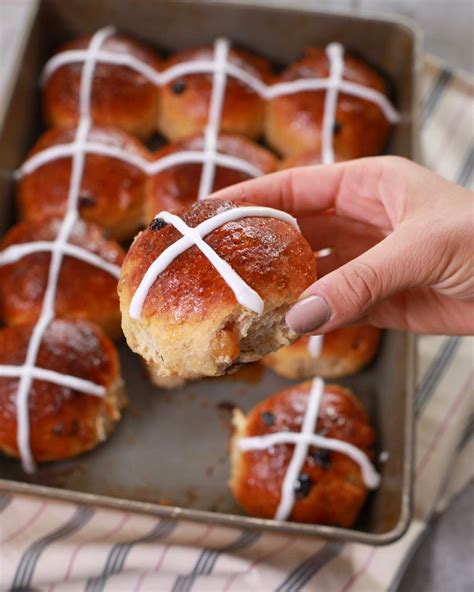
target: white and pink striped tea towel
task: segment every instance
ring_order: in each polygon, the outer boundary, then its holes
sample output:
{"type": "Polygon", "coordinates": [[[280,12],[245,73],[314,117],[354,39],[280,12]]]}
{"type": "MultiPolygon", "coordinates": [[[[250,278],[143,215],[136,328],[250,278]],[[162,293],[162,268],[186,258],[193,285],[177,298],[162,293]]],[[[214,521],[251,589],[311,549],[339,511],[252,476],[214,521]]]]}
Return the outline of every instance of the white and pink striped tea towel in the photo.
{"type": "MultiPolygon", "coordinates": [[[[396,543],[383,547],[378,547],[240,530],[181,521],[174,522],[141,515],[76,505],[49,500],[3,494],[0,498],[0,589],[7,590],[145,592],[295,592],[299,591],[352,592],[375,592],[394,588],[420,538],[429,526],[430,519],[472,480],[474,469],[473,401],[472,338],[421,337],[418,342],[420,361],[419,387],[416,398],[416,478],[414,519],[406,534],[396,543]]],[[[473,119],[472,98],[474,83],[431,59],[426,62],[423,84],[422,139],[425,163],[444,176],[471,187],[474,152],[472,140],[473,119]]]]}

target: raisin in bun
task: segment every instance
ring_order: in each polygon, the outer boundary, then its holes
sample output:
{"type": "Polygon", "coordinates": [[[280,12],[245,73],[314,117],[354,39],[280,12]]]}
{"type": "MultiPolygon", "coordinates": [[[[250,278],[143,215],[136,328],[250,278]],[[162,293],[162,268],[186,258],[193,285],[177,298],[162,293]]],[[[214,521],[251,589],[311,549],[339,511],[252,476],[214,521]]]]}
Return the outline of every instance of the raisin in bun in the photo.
{"type": "MultiPolygon", "coordinates": [[[[79,321],[72,322],[56,319],[50,323],[39,349],[36,366],[89,381],[106,389],[102,397],[86,394],[69,387],[38,379],[33,380],[28,399],[30,438],[29,442],[33,457],[37,461],[56,461],[70,458],[96,447],[106,439],[121,416],[121,410],[126,403],[117,352],[113,344],[98,327],[91,323],[79,321]]],[[[0,376],[0,450],[6,454],[18,458],[19,454],[17,442],[17,407],[15,403],[19,381],[17,377],[0,376]]],[[[32,324],[0,329],[0,365],[23,365],[33,328],[32,324]]]]}
{"type": "MultiPolygon", "coordinates": [[[[269,519],[275,517],[280,506],[283,485],[296,444],[286,443],[276,443],[267,448],[242,450],[239,444],[242,438],[261,436],[284,432],[284,436],[292,432],[301,432],[303,418],[307,412],[312,382],[298,384],[269,397],[258,404],[246,415],[240,410],[234,410],[234,432],[231,442],[231,472],[230,487],[236,500],[246,513],[252,516],[269,519]]],[[[363,478],[360,465],[345,453],[322,447],[310,446],[294,485],[293,502],[289,507],[286,519],[298,522],[332,525],[349,528],[353,525],[367,496],[367,487],[363,478]]],[[[375,437],[367,414],[360,403],[349,390],[337,385],[325,385],[320,402],[314,434],[349,443],[370,456],[375,437]]]]}
{"type": "MultiPolygon", "coordinates": [[[[160,96],[159,129],[170,141],[175,141],[190,135],[203,132],[208,123],[210,101],[213,85],[213,73],[201,73],[189,74],[176,78],[162,87],[160,96]]],[[[229,74],[225,81],[225,93],[220,122],[220,130],[240,134],[255,139],[260,137],[263,131],[265,104],[262,98],[252,89],[229,74]]],[[[231,48],[229,52],[228,61],[246,72],[267,83],[271,76],[271,68],[268,61],[250,52],[241,49],[231,48]]],[[[164,69],[188,62],[205,61],[214,60],[214,50],[212,46],[204,46],[173,54],[164,64],[164,69]]]]}
{"type": "MultiPolygon", "coordinates": [[[[147,138],[156,128],[159,87],[134,69],[127,66],[101,62],[99,60],[95,63],[90,102],[92,119],[95,123],[116,126],[141,138],[147,138]]],[[[52,127],[69,127],[77,124],[79,117],[79,96],[82,70],[84,61],[62,65],[50,73],[46,80],[43,91],[43,109],[46,122],[52,127]]],[[[143,43],[122,34],[116,34],[106,38],[100,49],[116,54],[130,56],[141,61],[156,72],[160,71],[161,61],[155,51],[143,43]]],[[[87,49],[92,37],[82,37],[66,44],[59,50],[58,54],[66,51],[87,49]]]]}
{"type": "MultiPolygon", "coordinates": [[[[87,153],[80,188],[78,206],[81,217],[89,221],[97,223],[109,231],[111,236],[119,241],[132,238],[142,223],[146,175],[139,166],[111,156],[87,153]]],[[[66,210],[72,169],[72,156],[61,156],[42,165],[28,173],[26,168],[20,179],[17,189],[17,200],[20,216],[24,220],[37,220],[46,216],[64,216],[66,210]]],[[[140,142],[128,134],[116,128],[94,126],[89,133],[88,141],[121,150],[126,157],[147,163],[150,157],[149,153],[140,142]]],[[[76,128],[47,130],[40,138],[28,156],[34,157],[44,150],[73,142],[76,128]]]]}
{"type": "MultiPolygon", "coordinates": [[[[121,335],[119,303],[117,293],[117,280],[119,269],[124,257],[124,250],[114,241],[105,239],[100,228],[79,219],[75,224],[69,240],[69,244],[79,246],[92,256],[99,258],[98,263],[107,265],[104,269],[66,253],[61,266],[55,303],[55,315],[62,318],[90,320],[101,326],[111,338],[116,339],[121,335]]],[[[0,317],[6,325],[19,325],[33,323],[40,314],[47,285],[52,251],[39,251],[27,253],[13,261],[10,257],[12,248],[40,241],[52,242],[56,238],[61,225],[61,219],[53,218],[35,222],[18,223],[9,230],[1,242],[0,263],[0,317]]]]}
{"type": "MultiPolygon", "coordinates": [[[[188,207],[198,198],[203,165],[199,162],[189,164],[177,164],[150,176],[147,183],[145,210],[145,222],[149,223],[160,210],[188,207]]],[[[244,161],[261,174],[266,174],[274,171],[277,167],[277,160],[270,152],[244,137],[233,134],[221,134],[218,139],[217,146],[218,152],[244,161]]],[[[155,161],[159,161],[167,157],[186,151],[202,151],[204,147],[204,137],[199,134],[164,147],[155,154],[155,161]]],[[[249,173],[226,166],[216,165],[212,188],[212,192],[251,178],[249,173]]]]}
{"type": "MultiPolygon", "coordinates": [[[[275,97],[268,102],[265,123],[265,137],[270,146],[280,153],[286,156],[297,154],[311,150],[321,150],[321,138],[326,90],[299,92],[275,97]]],[[[333,134],[334,150],[347,160],[381,153],[387,141],[390,125],[381,109],[374,103],[364,99],[340,92],[338,97],[333,134]]],[[[299,79],[326,78],[329,74],[329,62],[324,48],[311,48],[306,50],[304,57],[284,70],[278,78],[278,82],[286,82],[299,79]]],[[[345,54],[343,79],[350,81],[386,94],[386,86],[381,76],[361,60],[345,54]]]]}
{"type": "Polygon", "coordinates": [[[171,247],[183,236],[170,223],[158,218],[135,239],[124,261],[119,286],[122,326],[129,346],[155,367],[159,375],[190,379],[224,374],[240,363],[253,361],[295,340],[297,336],[285,325],[285,314],[304,289],[314,281],[316,264],[309,245],[294,224],[294,219],[281,212],[238,202],[215,200],[202,200],[180,214],[178,219],[193,228],[206,221],[216,228],[204,236],[204,242],[221,258],[216,264],[225,266],[225,280],[198,247],[185,240],[183,252],[167,262],[158,275],[145,278],[146,286],[142,281],[147,270],[166,249],[165,258],[177,247],[171,247]],[[228,283],[240,283],[240,303],[228,283]],[[244,207],[247,214],[234,210],[244,207]],[[249,208],[254,208],[254,217],[249,208]]]}
{"type": "Polygon", "coordinates": [[[333,379],[354,374],[371,362],[377,351],[381,333],[380,329],[368,326],[340,328],[319,338],[305,336],[289,346],[272,353],[265,357],[261,362],[266,366],[271,368],[278,374],[287,378],[299,380],[310,378],[316,376],[333,379]]]}

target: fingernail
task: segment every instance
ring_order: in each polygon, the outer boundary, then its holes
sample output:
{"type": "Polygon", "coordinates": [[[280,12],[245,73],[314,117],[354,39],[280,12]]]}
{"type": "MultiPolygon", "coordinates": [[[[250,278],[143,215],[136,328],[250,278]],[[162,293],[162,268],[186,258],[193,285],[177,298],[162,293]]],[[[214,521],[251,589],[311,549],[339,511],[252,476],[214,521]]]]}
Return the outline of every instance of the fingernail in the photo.
{"type": "Polygon", "coordinates": [[[288,312],[286,316],[286,322],[290,329],[301,334],[312,332],[329,320],[331,313],[329,306],[325,300],[319,296],[312,295],[296,303],[288,312]]]}

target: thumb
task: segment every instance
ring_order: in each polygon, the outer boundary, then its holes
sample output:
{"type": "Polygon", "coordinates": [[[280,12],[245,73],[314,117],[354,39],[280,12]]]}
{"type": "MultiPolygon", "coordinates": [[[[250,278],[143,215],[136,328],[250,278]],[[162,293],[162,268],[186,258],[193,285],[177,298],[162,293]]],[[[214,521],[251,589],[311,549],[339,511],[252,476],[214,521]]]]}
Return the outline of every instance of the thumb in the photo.
{"type": "Polygon", "coordinates": [[[286,320],[289,327],[299,333],[325,333],[354,322],[365,316],[376,305],[388,297],[402,290],[429,284],[431,275],[429,263],[423,253],[433,252],[422,237],[414,238],[413,232],[406,232],[401,226],[382,241],[362,255],[318,280],[303,293],[300,299],[287,313],[286,320]]]}

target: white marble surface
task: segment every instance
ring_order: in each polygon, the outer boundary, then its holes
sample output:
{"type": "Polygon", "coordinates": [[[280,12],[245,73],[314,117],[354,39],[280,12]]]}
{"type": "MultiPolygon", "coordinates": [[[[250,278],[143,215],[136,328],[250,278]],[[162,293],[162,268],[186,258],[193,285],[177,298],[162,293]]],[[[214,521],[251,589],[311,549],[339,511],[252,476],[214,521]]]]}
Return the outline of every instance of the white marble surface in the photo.
{"type": "MultiPolygon", "coordinates": [[[[471,559],[474,555],[474,487],[470,487],[433,526],[422,542],[398,587],[399,592],[466,592],[471,589],[474,576],[471,559]]],[[[330,0],[323,1],[298,0],[300,4],[334,10],[349,8],[390,12],[399,12],[416,20],[423,30],[427,49],[456,67],[473,71],[473,31],[474,3],[470,0],[330,0]]],[[[30,16],[34,0],[0,0],[0,53],[2,60],[0,71],[0,116],[6,104],[5,91],[8,79],[15,74],[12,70],[16,54],[21,49],[22,33],[30,16]]],[[[258,0],[262,3],[284,4],[291,0],[258,0]]]]}

